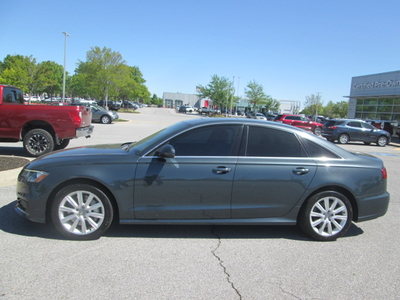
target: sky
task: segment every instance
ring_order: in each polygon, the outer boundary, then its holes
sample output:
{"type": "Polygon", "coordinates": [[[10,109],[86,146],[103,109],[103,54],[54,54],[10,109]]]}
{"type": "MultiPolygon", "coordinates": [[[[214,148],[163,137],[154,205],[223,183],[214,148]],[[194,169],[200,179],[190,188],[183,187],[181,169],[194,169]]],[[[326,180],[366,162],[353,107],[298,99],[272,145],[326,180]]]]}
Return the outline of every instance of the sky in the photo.
{"type": "Polygon", "coordinates": [[[305,102],[306,97],[319,94],[323,103],[347,101],[352,77],[399,70],[400,56],[400,0],[394,0],[237,0],[98,0],[94,1],[84,0],[13,0],[7,13],[3,13],[0,19],[0,60],[9,55],[33,56],[38,62],[53,61],[64,66],[65,31],[69,34],[66,43],[66,71],[73,75],[78,61],[86,61],[86,55],[93,47],[108,48],[121,54],[127,65],[139,67],[151,93],[161,97],[164,92],[174,92],[195,94],[197,85],[207,85],[214,74],[232,80],[238,96],[245,96],[246,85],[253,80],[263,86],[265,93],[278,100],[289,100],[305,102]]]}

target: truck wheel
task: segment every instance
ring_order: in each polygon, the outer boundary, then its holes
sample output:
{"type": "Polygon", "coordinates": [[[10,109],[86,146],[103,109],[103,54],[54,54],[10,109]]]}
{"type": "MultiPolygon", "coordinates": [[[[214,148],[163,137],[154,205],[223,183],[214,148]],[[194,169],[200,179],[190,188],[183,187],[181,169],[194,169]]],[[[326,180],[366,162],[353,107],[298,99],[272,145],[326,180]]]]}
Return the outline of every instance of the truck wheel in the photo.
{"type": "Polygon", "coordinates": [[[62,139],[58,141],[60,142],[59,143],[55,145],[54,149],[56,150],[60,150],[66,148],[68,145],[70,141],[70,139],[62,139]]]}
{"type": "Polygon", "coordinates": [[[101,123],[106,124],[110,124],[112,120],[111,121],[111,117],[107,115],[103,115],[100,120],[101,120],[101,123]]]}
{"type": "Polygon", "coordinates": [[[54,150],[54,139],[50,133],[43,129],[32,129],[24,136],[23,141],[23,145],[26,151],[31,155],[37,157],[45,154],[50,152],[54,150]]]}

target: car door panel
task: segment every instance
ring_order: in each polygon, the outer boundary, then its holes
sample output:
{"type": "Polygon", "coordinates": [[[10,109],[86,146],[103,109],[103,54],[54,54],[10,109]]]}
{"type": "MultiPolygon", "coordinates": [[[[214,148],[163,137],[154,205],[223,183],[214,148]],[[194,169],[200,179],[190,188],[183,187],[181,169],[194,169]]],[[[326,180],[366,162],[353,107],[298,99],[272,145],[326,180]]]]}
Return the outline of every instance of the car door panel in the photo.
{"type": "Polygon", "coordinates": [[[314,161],[310,159],[298,158],[299,159],[250,157],[239,157],[234,180],[232,199],[232,218],[256,218],[279,217],[288,213],[296,204],[299,201],[315,175],[317,167],[314,161]]]}
{"type": "Polygon", "coordinates": [[[134,195],[135,218],[140,219],[215,219],[230,218],[230,205],[233,177],[235,170],[236,157],[176,157],[172,159],[163,159],[152,157],[143,157],[139,161],[135,178],[134,195]]]}

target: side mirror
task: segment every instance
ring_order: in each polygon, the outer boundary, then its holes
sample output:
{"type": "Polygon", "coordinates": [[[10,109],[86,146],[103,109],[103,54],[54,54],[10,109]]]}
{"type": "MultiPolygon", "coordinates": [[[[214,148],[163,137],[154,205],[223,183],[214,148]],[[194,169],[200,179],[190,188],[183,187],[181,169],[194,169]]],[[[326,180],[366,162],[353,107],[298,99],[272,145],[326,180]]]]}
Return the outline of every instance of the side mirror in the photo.
{"type": "Polygon", "coordinates": [[[162,146],[160,150],[159,151],[158,156],[161,158],[174,158],[175,156],[175,148],[171,145],[167,144],[163,146],[162,146]]]}

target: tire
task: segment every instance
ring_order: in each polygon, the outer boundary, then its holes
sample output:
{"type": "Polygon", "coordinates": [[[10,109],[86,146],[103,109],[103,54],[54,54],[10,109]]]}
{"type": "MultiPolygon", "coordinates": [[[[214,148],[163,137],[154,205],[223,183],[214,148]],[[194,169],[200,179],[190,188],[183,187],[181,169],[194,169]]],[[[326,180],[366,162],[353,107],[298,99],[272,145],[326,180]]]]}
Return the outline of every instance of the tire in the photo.
{"type": "Polygon", "coordinates": [[[102,115],[100,119],[101,123],[106,124],[110,124],[112,122],[111,117],[107,115],[102,115]]]}
{"type": "Polygon", "coordinates": [[[70,139],[64,139],[60,140],[58,144],[55,145],[54,149],[57,150],[65,149],[68,145],[70,141],[70,139]]]}
{"type": "Polygon", "coordinates": [[[386,146],[388,142],[388,138],[384,136],[380,136],[377,141],[377,145],[381,147],[385,147],[386,146]]]}
{"type": "Polygon", "coordinates": [[[43,129],[33,129],[26,133],[26,134],[23,138],[23,145],[26,151],[32,156],[37,157],[45,154],[50,152],[54,150],[54,139],[50,133],[43,129]]]}
{"type": "Polygon", "coordinates": [[[55,197],[51,207],[51,218],[55,227],[61,234],[70,239],[75,240],[90,240],[97,239],[108,229],[112,222],[113,218],[113,212],[112,205],[106,194],[96,187],[86,184],[74,184],[65,187],[60,190],[55,197]]]}
{"type": "Polygon", "coordinates": [[[325,191],[317,194],[308,199],[301,211],[299,217],[299,226],[306,234],[318,241],[333,241],[345,234],[351,225],[353,214],[351,203],[345,196],[340,193],[333,191],[325,191]]]}
{"type": "Polygon", "coordinates": [[[322,130],[320,127],[315,127],[314,131],[312,132],[317,136],[321,136],[322,130]]]}
{"type": "Polygon", "coordinates": [[[342,144],[347,144],[349,141],[350,140],[348,135],[346,134],[341,134],[338,138],[339,143],[342,144]]]}

